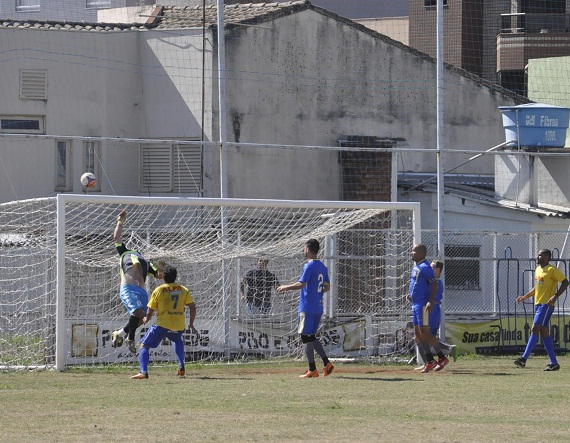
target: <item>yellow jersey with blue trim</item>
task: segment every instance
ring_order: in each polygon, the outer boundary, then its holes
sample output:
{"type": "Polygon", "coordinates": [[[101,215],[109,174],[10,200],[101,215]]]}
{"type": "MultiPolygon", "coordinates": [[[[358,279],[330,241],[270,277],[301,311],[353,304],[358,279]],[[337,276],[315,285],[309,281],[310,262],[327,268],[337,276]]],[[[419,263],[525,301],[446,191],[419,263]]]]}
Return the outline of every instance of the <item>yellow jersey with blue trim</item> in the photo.
{"type": "Polygon", "coordinates": [[[166,283],[159,286],[152,292],[150,300],[147,306],[157,312],[156,324],[172,331],[180,331],[185,330],[186,325],[185,316],[185,306],[194,303],[193,297],[185,286],[175,282],[176,283],[166,283]]]}
{"type": "Polygon", "coordinates": [[[543,267],[539,265],[535,271],[535,285],[534,302],[536,305],[541,304],[547,304],[548,300],[554,295],[558,288],[558,283],[566,279],[564,273],[554,266],[549,264],[543,267]]]}

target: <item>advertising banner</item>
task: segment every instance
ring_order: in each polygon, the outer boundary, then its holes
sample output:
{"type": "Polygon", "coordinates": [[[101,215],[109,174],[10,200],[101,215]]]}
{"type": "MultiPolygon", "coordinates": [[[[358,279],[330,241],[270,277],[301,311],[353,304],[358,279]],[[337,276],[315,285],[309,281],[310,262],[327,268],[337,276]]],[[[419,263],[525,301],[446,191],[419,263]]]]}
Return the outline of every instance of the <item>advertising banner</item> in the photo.
{"type": "MultiPolygon", "coordinates": [[[[532,330],[532,316],[510,316],[506,317],[499,317],[488,321],[452,322],[446,322],[446,341],[458,345],[458,351],[463,354],[467,353],[490,354],[523,352],[532,330]]],[[[557,350],[567,350],[570,340],[569,334],[570,328],[570,315],[554,315],[551,319],[550,332],[557,350]]],[[[536,351],[540,351],[542,345],[538,344],[536,351]]]]}

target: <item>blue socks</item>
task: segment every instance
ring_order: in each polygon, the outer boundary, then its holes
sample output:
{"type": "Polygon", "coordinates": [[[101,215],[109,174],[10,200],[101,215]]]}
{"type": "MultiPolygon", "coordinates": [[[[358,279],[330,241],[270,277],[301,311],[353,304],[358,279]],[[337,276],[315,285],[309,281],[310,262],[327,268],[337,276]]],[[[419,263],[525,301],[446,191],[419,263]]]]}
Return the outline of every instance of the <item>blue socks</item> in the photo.
{"type": "Polygon", "coordinates": [[[139,360],[141,371],[141,373],[146,374],[148,374],[148,366],[150,358],[149,351],[149,349],[143,346],[140,351],[139,354],[139,360]]]}
{"type": "Polygon", "coordinates": [[[552,338],[550,335],[547,337],[542,339],[543,344],[548,355],[550,359],[550,364],[554,365],[558,364],[555,354],[554,347],[554,343],[552,338]]]}
{"type": "Polygon", "coordinates": [[[522,356],[523,359],[528,360],[528,359],[534,348],[538,342],[539,338],[539,336],[534,334],[531,334],[525,350],[522,356]]]}

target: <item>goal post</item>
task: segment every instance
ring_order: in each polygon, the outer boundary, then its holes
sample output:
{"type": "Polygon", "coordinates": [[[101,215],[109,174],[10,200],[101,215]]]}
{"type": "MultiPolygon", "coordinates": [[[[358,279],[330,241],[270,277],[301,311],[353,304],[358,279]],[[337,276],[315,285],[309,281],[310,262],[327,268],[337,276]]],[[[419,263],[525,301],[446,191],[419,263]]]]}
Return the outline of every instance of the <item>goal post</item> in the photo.
{"type": "MultiPolygon", "coordinates": [[[[278,294],[273,291],[269,310],[251,314],[241,292],[244,275],[256,266],[259,256],[268,261],[268,269],[282,285],[297,280],[305,260],[302,253],[305,240],[316,237],[321,243],[320,257],[328,266],[331,277],[331,290],[324,298],[325,309],[320,336],[331,357],[380,358],[402,355],[408,351],[405,344],[409,311],[406,300],[412,245],[421,241],[420,203],[333,201],[312,201],[163,197],[140,197],[61,194],[53,198],[17,202],[0,206],[1,238],[23,238],[21,242],[3,241],[0,246],[16,256],[25,248],[27,264],[13,264],[37,275],[25,285],[37,287],[27,297],[37,296],[33,303],[26,299],[13,300],[21,307],[0,305],[0,356],[0,367],[45,366],[61,370],[70,365],[87,365],[137,362],[127,347],[113,348],[110,342],[111,331],[125,325],[128,316],[118,296],[119,281],[118,256],[113,244],[113,231],[118,213],[124,209],[128,215],[123,230],[123,240],[128,248],[138,250],[151,261],[163,260],[178,268],[179,281],[191,290],[198,310],[195,325],[200,334],[184,331],[185,350],[187,361],[298,357],[302,348],[296,332],[298,291],[278,294]],[[1,312],[20,312],[27,308],[32,319],[17,326],[1,312]],[[23,358],[30,346],[8,353],[1,347],[33,342],[40,348],[23,358]]],[[[176,356],[168,342],[152,350],[152,362],[175,361],[176,356]]],[[[161,281],[148,276],[147,287],[149,294],[161,281]]],[[[137,331],[137,343],[146,331],[142,328],[137,331]]]]}

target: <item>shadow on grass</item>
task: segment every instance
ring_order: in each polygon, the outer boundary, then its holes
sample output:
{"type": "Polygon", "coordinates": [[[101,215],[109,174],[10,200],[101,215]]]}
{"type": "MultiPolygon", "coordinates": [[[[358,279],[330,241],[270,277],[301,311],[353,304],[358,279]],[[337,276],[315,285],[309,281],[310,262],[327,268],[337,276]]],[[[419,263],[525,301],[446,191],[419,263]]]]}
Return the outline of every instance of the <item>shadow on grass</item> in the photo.
{"type": "Polygon", "coordinates": [[[447,374],[475,375],[480,376],[517,376],[518,374],[513,373],[497,372],[481,371],[477,370],[461,369],[453,369],[453,371],[448,371],[447,374]]]}
{"type": "Polygon", "coordinates": [[[247,380],[251,381],[252,380],[256,380],[256,378],[254,377],[222,377],[200,376],[195,376],[187,373],[186,378],[190,378],[193,380],[240,380],[244,381],[247,380]]]}
{"type": "Polygon", "coordinates": [[[342,376],[333,377],[336,379],[352,380],[359,381],[364,381],[387,382],[394,382],[415,381],[420,382],[424,380],[414,378],[394,377],[356,377],[342,376]]]}

